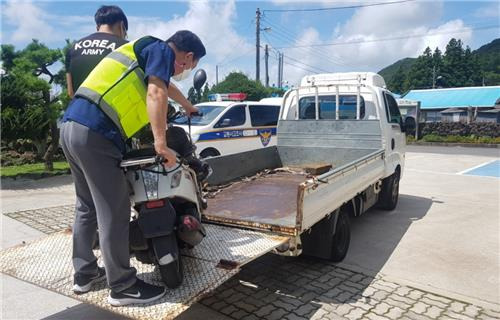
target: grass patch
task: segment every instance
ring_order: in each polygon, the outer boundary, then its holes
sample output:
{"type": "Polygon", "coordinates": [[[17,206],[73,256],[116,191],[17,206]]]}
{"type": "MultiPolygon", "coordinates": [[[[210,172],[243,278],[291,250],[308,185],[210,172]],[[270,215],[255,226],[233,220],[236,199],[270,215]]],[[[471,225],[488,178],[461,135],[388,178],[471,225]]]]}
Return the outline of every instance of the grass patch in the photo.
{"type": "Polygon", "coordinates": [[[442,136],[433,134],[429,134],[422,137],[421,141],[428,142],[433,142],[456,143],[463,143],[482,144],[480,143],[489,144],[500,144],[500,137],[484,137],[472,135],[468,136],[462,136],[454,135],[442,136]]]}
{"type": "Polygon", "coordinates": [[[60,161],[62,162],[54,162],[54,171],[45,171],[45,163],[40,163],[20,165],[1,167],[0,172],[2,178],[11,177],[28,176],[36,178],[37,177],[42,177],[63,174],[68,172],[69,168],[69,164],[66,162],[60,161]]]}

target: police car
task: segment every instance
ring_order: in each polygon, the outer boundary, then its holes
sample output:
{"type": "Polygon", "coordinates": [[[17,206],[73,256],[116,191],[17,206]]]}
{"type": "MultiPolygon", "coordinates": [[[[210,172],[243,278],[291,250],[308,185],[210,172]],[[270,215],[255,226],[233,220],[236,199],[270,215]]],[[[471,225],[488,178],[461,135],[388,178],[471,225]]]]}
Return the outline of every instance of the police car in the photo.
{"type": "MultiPolygon", "coordinates": [[[[209,96],[209,102],[197,104],[196,107],[200,110],[201,116],[193,116],[191,120],[191,137],[197,148],[198,155],[203,158],[237,153],[270,146],[276,145],[276,129],[281,103],[280,98],[262,102],[246,101],[246,94],[240,93],[233,94],[215,94],[209,96]]],[[[188,133],[188,117],[179,117],[173,121],[174,125],[184,128],[188,133]]]]}

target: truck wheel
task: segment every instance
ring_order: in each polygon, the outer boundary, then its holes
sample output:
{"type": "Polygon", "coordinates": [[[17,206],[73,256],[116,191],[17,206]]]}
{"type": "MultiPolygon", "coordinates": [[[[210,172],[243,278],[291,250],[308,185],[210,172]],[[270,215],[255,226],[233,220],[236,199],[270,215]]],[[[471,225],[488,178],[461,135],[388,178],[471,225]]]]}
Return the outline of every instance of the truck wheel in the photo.
{"type": "Polygon", "coordinates": [[[347,254],[350,242],[350,226],[348,213],[344,210],[340,210],[335,229],[335,233],[332,238],[332,242],[331,255],[330,261],[335,262],[339,262],[343,260],[347,254]]]}
{"type": "Polygon", "coordinates": [[[220,156],[220,152],[213,148],[209,148],[204,150],[200,153],[200,158],[204,159],[204,158],[220,156]]]}
{"type": "Polygon", "coordinates": [[[398,201],[399,193],[399,188],[400,174],[398,170],[390,176],[384,179],[382,183],[382,188],[380,192],[378,203],[378,207],[384,210],[391,210],[395,209],[398,201]]]}
{"type": "Polygon", "coordinates": [[[173,289],[178,287],[182,284],[184,275],[183,272],[183,266],[180,253],[176,260],[168,264],[164,265],[159,265],[160,274],[163,281],[168,288],[173,289]]]}

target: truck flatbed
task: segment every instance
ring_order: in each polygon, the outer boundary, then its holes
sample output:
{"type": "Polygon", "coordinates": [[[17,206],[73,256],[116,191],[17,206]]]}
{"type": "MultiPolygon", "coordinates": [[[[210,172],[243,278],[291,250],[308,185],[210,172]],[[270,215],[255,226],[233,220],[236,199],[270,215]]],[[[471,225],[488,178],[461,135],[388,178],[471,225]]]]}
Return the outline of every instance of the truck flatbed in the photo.
{"type": "MultiPolygon", "coordinates": [[[[73,270],[71,258],[72,242],[71,231],[59,232],[25,245],[21,245],[6,249],[0,252],[0,271],[21,280],[26,281],[44,288],[122,315],[134,319],[172,319],[181,313],[192,304],[217,287],[238,272],[239,267],[266,253],[288,240],[288,238],[253,231],[213,225],[206,225],[207,237],[195,249],[183,251],[184,277],[184,282],[179,288],[167,291],[166,297],[147,305],[135,305],[120,307],[112,307],[107,302],[108,289],[104,280],[98,284],[96,290],[80,295],[75,295],[72,290],[73,282],[73,270]]],[[[132,258],[131,263],[137,270],[138,277],[150,283],[161,285],[160,275],[153,265],[145,265],[132,258]]],[[[98,249],[95,255],[100,256],[98,249]]]]}
{"type": "Polygon", "coordinates": [[[285,232],[294,228],[297,222],[296,220],[298,187],[306,178],[305,174],[283,171],[256,177],[250,181],[241,181],[223,189],[212,198],[208,198],[208,207],[204,213],[204,218],[207,220],[231,225],[246,226],[250,228],[265,229],[278,232],[285,232]]]}

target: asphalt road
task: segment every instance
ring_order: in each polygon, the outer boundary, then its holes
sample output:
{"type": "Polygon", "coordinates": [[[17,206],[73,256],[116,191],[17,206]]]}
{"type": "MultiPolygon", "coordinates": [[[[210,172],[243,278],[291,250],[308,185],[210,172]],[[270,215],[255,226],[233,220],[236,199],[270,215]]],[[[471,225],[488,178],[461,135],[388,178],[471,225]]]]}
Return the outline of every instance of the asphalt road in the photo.
{"type": "MultiPolygon", "coordinates": [[[[300,319],[374,318],[389,319],[406,317],[410,319],[449,318],[477,318],[492,319],[500,317],[500,267],[499,206],[500,178],[460,175],[462,171],[499,158],[499,149],[409,146],[397,210],[390,212],[372,210],[360,217],[351,220],[352,236],[350,251],[343,263],[337,265],[325,262],[267,255],[244,267],[240,273],[211,295],[195,305],[178,318],[183,319],[239,319],[278,318],[300,319]]],[[[9,277],[2,275],[2,318],[95,319],[119,318],[114,315],[9,277]],[[25,303],[36,300],[40,303],[25,303]]],[[[2,183],[2,213],[59,205],[71,204],[73,200],[70,179],[62,177],[47,181],[2,183]]],[[[8,247],[42,236],[43,232],[2,214],[2,248],[8,247]]]]}

